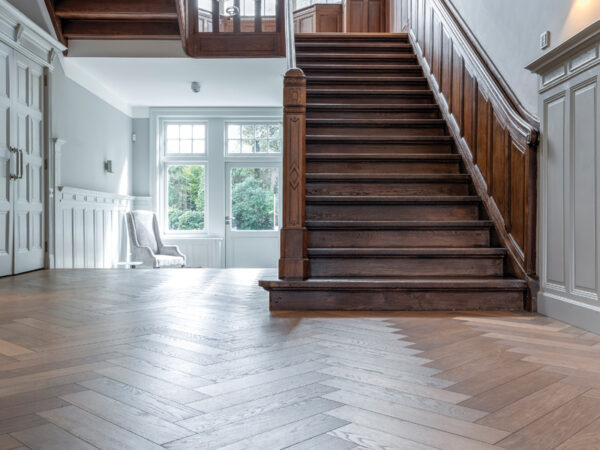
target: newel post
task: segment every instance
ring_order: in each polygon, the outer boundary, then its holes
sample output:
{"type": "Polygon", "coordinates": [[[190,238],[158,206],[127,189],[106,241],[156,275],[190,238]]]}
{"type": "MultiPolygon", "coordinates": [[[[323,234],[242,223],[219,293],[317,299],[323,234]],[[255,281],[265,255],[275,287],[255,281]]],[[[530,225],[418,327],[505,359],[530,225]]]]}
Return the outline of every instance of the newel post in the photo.
{"type": "Polygon", "coordinates": [[[305,226],[305,220],[306,128],[306,78],[301,69],[290,69],[284,77],[283,161],[283,186],[281,244],[281,253],[279,263],[279,279],[299,280],[308,278],[309,266],[307,255],[307,232],[305,226]]]}

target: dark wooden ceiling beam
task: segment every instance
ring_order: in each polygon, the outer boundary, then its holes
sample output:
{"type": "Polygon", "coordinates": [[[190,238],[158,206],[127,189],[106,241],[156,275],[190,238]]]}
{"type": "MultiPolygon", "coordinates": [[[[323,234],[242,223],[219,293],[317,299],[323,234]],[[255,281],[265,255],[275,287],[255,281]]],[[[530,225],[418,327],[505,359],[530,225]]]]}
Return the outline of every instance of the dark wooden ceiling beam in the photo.
{"type": "Polygon", "coordinates": [[[178,18],[175,0],[55,0],[54,5],[56,16],[62,19],[88,19],[92,20],[99,19],[122,20],[174,20],[178,18]]]}
{"type": "Polygon", "coordinates": [[[62,24],[60,18],[57,17],[54,5],[54,0],[44,0],[49,13],[50,18],[52,23],[58,39],[63,45],[67,46],[67,41],[63,34],[62,29],[62,24]]]}
{"type": "Polygon", "coordinates": [[[85,20],[64,20],[62,25],[64,36],[69,39],[180,39],[179,25],[177,20],[169,21],[163,21],[143,22],[139,21],[85,20]]]}

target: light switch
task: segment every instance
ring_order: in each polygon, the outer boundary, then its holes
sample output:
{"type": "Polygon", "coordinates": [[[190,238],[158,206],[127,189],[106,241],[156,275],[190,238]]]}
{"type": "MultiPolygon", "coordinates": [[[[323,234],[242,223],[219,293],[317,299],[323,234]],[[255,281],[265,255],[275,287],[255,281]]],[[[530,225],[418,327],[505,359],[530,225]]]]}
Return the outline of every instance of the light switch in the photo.
{"type": "Polygon", "coordinates": [[[545,49],[549,47],[550,45],[550,32],[551,31],[547,30],[540,35],[540,49],[545,49]]]}

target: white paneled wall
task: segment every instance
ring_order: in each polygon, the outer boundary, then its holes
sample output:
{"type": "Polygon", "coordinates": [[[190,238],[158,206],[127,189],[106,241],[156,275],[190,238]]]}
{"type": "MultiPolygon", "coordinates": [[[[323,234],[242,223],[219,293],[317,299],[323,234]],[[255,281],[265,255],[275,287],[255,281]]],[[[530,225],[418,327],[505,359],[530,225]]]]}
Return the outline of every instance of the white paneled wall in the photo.
{"type": "Polygon", "coordinates": [[[131,209],[133,197],[86,190],[69,187],[60,187],[56,196],[55,228],[56,232],[55,268],[106,268],[115,267],[118,262],[127,260],[128,249],[125,212],[131,209]]]}
{"type": "Polygon", "coordinates": [[[178,245],[182,253],[186,255],[187,265],[189,267],[219,268],[224,266],[223,257],[223,248],[224,238],[179,238],[163,237],[165,244],[172,245],[178,245]]]}
{"type": "Polygon", "coordinates": [[[540,153],[539,267],[541,287],[539,298],[539,311],[593,331],[600,332],[600,122],[600,25],[585,32],[580,43],[576,38],[554,56],[550,53],[545,59],[531,65],[539,74],[540,105],[543,137],[540,153]]]}

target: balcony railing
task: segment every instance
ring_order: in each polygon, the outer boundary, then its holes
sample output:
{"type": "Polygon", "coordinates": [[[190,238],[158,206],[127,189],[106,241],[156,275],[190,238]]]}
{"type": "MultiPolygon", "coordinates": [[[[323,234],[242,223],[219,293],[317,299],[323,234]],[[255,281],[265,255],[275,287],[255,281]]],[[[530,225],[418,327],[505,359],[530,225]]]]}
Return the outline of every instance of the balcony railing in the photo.
{"type": "Polygon", "coordinates": [[[285,0],[179,0],[178,5],[183,44],[187,54],[193,57],[280,57],[286,54],[284,7],[285,0]]]}

